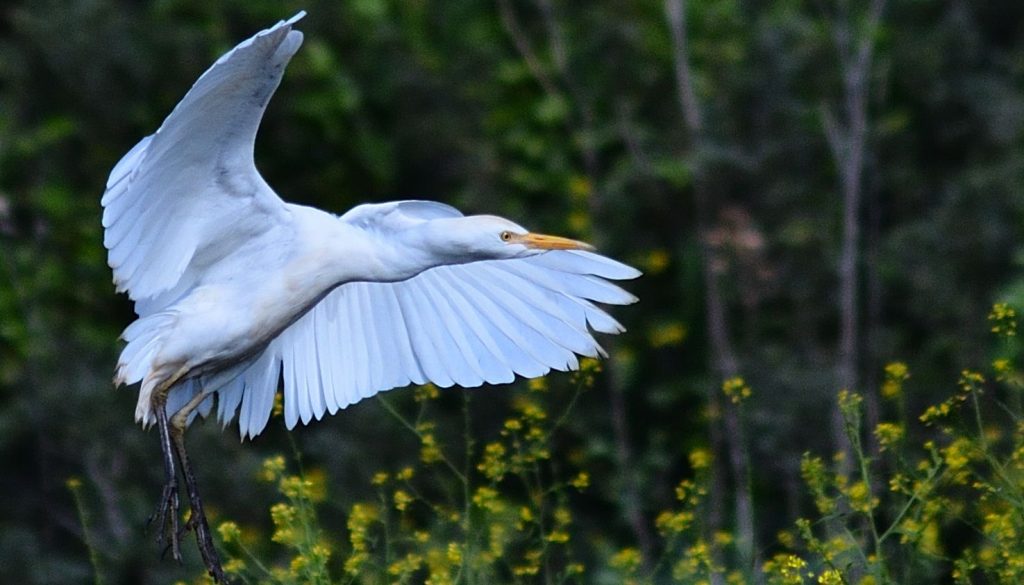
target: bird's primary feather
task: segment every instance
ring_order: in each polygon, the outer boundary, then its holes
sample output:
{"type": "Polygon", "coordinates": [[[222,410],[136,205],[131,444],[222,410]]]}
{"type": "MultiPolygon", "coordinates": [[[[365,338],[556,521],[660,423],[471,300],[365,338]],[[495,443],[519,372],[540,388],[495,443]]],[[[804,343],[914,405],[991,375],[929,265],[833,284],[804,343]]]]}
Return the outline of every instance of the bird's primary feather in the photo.
{"type": "Polygon", "coordinates": [[[289,221],[286,207],[257,173],[253,159],[253,144],[263,112],[289,61],[302,43],[302,33],[290,29],[303,13],[255,35],[223,56],[199,79],[156,132],[140,141],[112,170],[102,199],[104,239],[116,286],[139,303],[140,315],[162,308],[147,302],[170,290],[187,290],[199,277],[202,271],[245,238],[258,238],[269,229],[289,221]]]}

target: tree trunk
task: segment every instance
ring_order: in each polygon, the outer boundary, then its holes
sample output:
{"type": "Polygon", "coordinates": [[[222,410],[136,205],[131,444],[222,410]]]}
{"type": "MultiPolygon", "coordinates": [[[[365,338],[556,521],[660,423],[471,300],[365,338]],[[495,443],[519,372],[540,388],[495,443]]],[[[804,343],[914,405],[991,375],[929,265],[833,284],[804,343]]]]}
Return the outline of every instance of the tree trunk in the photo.
{"type": "MultiPolygon", "coordinates": [[[[700,159],[705,147],[701,113],[694,88],[688,57],[685,0],[665,0],[665,11],[673,46],[673,62],[680,110],[686,130],[687,154],[695,161],[693,191],[697,227],[702,260],[707,326],[711,346],[712,366],[719,382],[709,387],[709,411],[720,414],[724,433],[716,416],[709,421],[711,445],[717,455],[726,453],[734,483],[734,509],[737,547],[741,563],[748,568],[754,568],[756,547],[752,498],[749,488],[749,466],[744,447],[743,428],[736,409],[723,406],[719,383],[739,374],[738,362],[730,340],[726,306],[714,260],[714,253],[708,236],[713,227],[712,192],[709,179],[700,159]]],[[[724,504],[724,474],[717,456],[713,468],[707,531],[715,532],[721,529],[724,504]]],[[[721,575],[713,575],[716,584],[721,582],[721,575]]]]}
{"type": "MultiPolygon", "coordinates": [[[[825,109],[825,132],[838,169],[843,206],[842,237],[838,271],[840,326],[836,380],[840,389],[854,391],[858,390],[859,346],[859,305],[858,300],[860,241],[860,215],[863,169],[868,126],[867,109],[871,63],[876,31],[884,6],[884,0],[872,0],[868,10],[865,26],[854,41],[853,32],[855,18],[844,3],[832,27],[833,38],[836,45],[842,78],[842,120],[838,121],[825,109]]],[[[841,414],[837,405],[832,415],[834,439],[838,449],[847,454],[845,465],[849,465],[850,446],[846,438],[841,414]]]]}

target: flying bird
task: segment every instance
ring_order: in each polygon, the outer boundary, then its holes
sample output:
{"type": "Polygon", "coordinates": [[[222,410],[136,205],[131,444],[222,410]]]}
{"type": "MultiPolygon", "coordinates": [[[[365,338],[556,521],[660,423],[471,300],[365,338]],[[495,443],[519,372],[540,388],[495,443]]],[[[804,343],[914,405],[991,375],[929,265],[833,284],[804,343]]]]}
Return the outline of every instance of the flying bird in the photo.
{"type": "Polygon", "coordinates": [[[466,216],[446,203],[413,200],[359,205],[341,216],[282,201],[260,175],[254,163],[254,141],[265,108],[304,36],[292,26],[305,15],[302,11],[238,44],[204,72],[155,133],[143,139],[112,168],[102,199],[104,242],[118,292],[127,292],[139,317],[122,332],[126,344],[116,366],[115,385],[141,383],[135,417],[143,426],[158,425],[166,481],[154,519],[159,540],[180,561],[180,533],[194,529],[205,567],[218,582],[225,581],[184,444],[184,431],[196,416],[215,414],[225,426],[237,418],[241,438],[255,437],[266,427],[279,386],[283,389],[284,420],[288,428],[316,420],[381,391],[413,384],[472,387],[578,368],[578,357],[604,355],[592,332],[615,334],[625,330],[597,304],[627,305],[637,298],[609,281],[638,278],[638,270],[595,253],[590,245],[570,239],[533,233],[509,220],[489,215],[466,216]],[[178,465],[183,476],[192,512],[185,526],[179,526],[178,465]]]}

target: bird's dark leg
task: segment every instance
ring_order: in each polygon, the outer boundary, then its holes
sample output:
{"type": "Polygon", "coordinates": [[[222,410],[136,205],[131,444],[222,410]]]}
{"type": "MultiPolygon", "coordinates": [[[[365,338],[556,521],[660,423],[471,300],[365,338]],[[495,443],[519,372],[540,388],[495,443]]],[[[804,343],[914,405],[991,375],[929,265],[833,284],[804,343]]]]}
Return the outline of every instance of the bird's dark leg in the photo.
{"type": "Polygon", "coordinates": [[[155,393],[153,400],[153,405],[156,415],[161,447],[163,454],[165,477],[165,482],[160,500],[156,509],[148,521],[149,525],[156,521],[158,546],[163,548],[166,537],[169,541],[169,546],[174,560],[180,562],[182,558],[180,550],[179,538],[178,513],[180,505],[177,478],[174,461],[174,450],[170,436],[168,418],[166,411],[166,391],[155,393]]]}
{"type": "Polygon", "coordinates": [[[192,412],[209,395],[199,392],[188,403],[171,418],[170,425],[170,433],[182,470],[191,507],[191,513],[185,528],[195,530],[198,547],[207,570],[217,583],[225,583],[225,578],[218,552],[217,552],[206,517],[194,474],[185,448],[184,435],[189,416],[192,412]]]}

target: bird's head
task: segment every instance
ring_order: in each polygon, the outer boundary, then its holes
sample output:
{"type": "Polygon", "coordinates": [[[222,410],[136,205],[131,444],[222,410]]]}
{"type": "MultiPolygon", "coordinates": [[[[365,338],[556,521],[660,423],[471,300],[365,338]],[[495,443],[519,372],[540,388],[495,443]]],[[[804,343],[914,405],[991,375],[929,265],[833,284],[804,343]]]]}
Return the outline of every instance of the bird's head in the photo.
{"type": "Polygon", "coordinates": [[[434,221],[431,227],[433,243],[447,255],[467,261],[516,258],[529,256],[552,250],[594,250],[592,246],[586,243],[563,237],[534,233],[513,222],[496,216],[484,215],[477,215],[434,221]]]}

